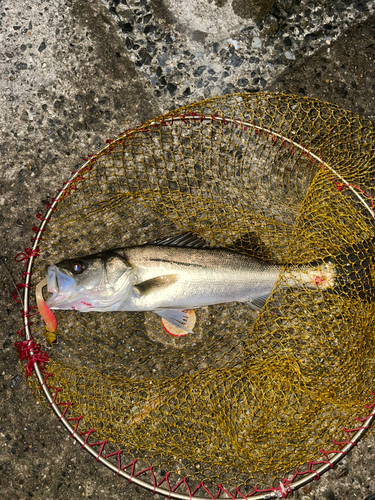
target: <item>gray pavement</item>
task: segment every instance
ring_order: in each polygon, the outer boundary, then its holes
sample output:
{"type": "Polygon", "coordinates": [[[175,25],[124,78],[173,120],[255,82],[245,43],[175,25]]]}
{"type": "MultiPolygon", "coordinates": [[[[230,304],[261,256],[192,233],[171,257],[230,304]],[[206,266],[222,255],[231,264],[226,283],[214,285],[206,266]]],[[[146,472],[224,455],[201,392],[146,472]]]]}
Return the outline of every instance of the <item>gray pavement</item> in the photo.
{"type": "MultiPolygon", "coordinates": [[[[116,477],[79,449],[43,403],[37,403],[24,380],[23,371],[13,346],[20,321],[19,308],[12,298],[14,281],[19,282],[23,267],[12,258],[29,245],[35,218],[73,170],[82,164],[81,158],[102,149],[106,139],[115,137],[124,130],[178,106],[217,95],[242,91],[276,91],[310,96],[333,103],[375,122],[375,24],[374,1],[218,0],[23,0],[1,0],[0,5],[0,123],[1,131],[0,220],[3,241],[1,256],[6,266],[0,266],[2,326],[0,333],[1,362],[0,367],[0,484],[2,499],[149,499],[153,495],[116,477]]],[[[371,433],[337,468],[295,494],[298,499],[361,500],[375,491],[374,438],[371,433]]]]}

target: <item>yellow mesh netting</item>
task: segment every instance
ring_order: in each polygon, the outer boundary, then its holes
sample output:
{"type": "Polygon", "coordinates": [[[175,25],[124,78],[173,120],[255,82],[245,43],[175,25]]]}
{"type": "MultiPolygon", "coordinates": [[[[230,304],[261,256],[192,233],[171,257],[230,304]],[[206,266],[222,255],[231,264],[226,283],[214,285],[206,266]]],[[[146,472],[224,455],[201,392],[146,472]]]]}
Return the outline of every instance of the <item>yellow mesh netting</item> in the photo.
{"type": "MultiPolygon", "coordinates": [[[[243,304],[236,303],[200,308],[193,334],[180,338],[169,337],[161,326],[160,318],[152,313],[80,313],[72,311],[56,312],[60,344],[49,351],[53,385],[64,387],[56,401],[71,401],[73,415],[83,415],[85,429],[94,428],[99,436],[117,443],[126,453],[158,468],[193,477],[228,484],[269,484],[275,477],[320,456],[320,449],[332,449],[332,439],[343,439],[342,427],[350,428],[370,396],[374,363],[373,303],[369,297],[372,292],[362,287],[333,294],[286,286],[282,272],[273,294],[279,310],[277,314],[267,304],[259,314],[243,304]]],[[[142,244],[152,240],[189,231],[204,238],[210,245],[231,248],[283,264],[310,262],[337,255],[353,244],[367,274],[375,278],[373,262],[362,246],[375,236],[372,212],[375,188],[374,135],[372,125],[334,106],[309,99],[286,95],[244,94],[213,99],[179,109],[120,136],[114,143],[93,157],[72,188],[58,204],[44,234],[34,272],[34,285],[42,278],[45,265],[110,248],[142,244]]],[[[41,320],[34,325],[36,339],[43,342],[43,328],[41,320]]]]}

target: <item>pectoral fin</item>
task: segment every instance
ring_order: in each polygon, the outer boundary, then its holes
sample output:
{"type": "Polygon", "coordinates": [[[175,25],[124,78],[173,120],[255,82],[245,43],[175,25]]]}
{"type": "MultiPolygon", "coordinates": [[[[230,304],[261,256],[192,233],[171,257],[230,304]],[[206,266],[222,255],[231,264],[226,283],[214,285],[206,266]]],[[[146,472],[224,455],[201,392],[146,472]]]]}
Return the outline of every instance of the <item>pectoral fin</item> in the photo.
{"type": "Polygon", "coordinates": [[[160,308],[153,311],[160,316],[173,325],[179,328],[188,333],[193,333],[191,329],[186,326],[188,320],[188,316],[185,311],[180,310],[176,309],[160,308]]]}
{"type": "Polygon", "coordinates": [[[145,295],[152,292],[159,291],[168,287],[177,282],[178,278],[178,274],[171,274],[169,275],[164,275],[149,279],[142,282],[134,286],[134,287],[142,297],[145,295]]]}

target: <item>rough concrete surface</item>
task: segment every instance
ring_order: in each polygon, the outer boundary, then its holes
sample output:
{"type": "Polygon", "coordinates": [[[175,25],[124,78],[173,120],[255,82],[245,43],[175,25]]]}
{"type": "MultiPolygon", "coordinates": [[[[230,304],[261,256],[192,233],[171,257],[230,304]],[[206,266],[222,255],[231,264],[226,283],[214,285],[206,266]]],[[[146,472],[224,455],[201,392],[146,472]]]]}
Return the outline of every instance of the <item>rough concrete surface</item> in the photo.
{"type": "MultiPolygon", "coordinates": [[[[170,109],[211,96],[240,91],[278,91],[300,94],[331,102],[375,121],[374,79],[375,35],[374,1],[349,0],[81,0],[0,0],[0,112],[1,133],[0,222],[2,229],[2,258],[6,266],[0,266],[2,325],[1,331],[0,482],[3,499],[148,499],[152,494],[117,478],[80,449],[61,427],[47,407],[36,402],[27,386],[13,345],[20,322],[19,308],[12,298],[15,283],[20,281],[23,265],[14,261],[13,256],[29,245],[36,214],[40,211],[86,155],[101,150],[107,138],[113,138],[126,129],[170,109]]],[[[375,492],[374,437],[370,434],[337,468],[295,494],[298,499],[361,500],[375,492]]]]}

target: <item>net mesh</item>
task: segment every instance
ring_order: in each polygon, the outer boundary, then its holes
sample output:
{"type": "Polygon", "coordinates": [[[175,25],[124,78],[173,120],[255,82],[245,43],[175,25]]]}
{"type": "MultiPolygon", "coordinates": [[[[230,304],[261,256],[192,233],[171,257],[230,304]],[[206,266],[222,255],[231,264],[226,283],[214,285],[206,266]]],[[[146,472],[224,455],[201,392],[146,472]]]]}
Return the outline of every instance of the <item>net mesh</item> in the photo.
{"type": "MultiPolygon", "coordinates": [[[[199,308],[194,333],[177,339],[166,334],[159,317],[152,313],[80,313],[73,311],[56,311],[60,344],[48,350],[53,383],[64,388],[55,401],[71,401],[75,414],[82,415],[86,428],[94,427],[98,435],[122,447],[123,453],[156,467],[161,476],[167,471],[192,478],[235,486],[273,483],[274,478],[320,456],[320,449],[332,449],[332,439],[343,439],[343,427],[350,427],[368,401],[374,367],[373,303],[370,290],[362,285],[333,294],[289,285],[283,270],[269,301],[259,314],[243,304],[235,303],[199,308]],[[278,313],[273,310],[272,303],[277,303],[278,313]]],[[[350,246],[368,277],[375,276],[371,250],[362,243],[374,239],[373,198],[375,192],[374,133],[372,125],[335,106],[302,97],[266,94],[243,94],[212,99],[176,110],[121,135],[101,152],[92,157],[75,181],[69,184],[45,230],[33,273],[34,286],[43,277],[45,265],[111,248],[144,244],[154,239],[190,231],[206,240],[208,244],[232,249],[285,265],[311,262],[344,253],[350,246]]],[[[43,343],[43,324],[34,320],[34,337],[43,343]]]]}

